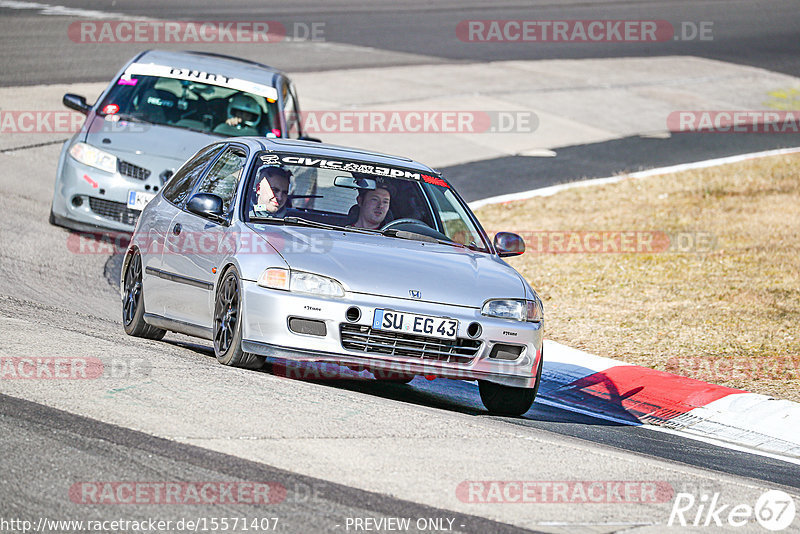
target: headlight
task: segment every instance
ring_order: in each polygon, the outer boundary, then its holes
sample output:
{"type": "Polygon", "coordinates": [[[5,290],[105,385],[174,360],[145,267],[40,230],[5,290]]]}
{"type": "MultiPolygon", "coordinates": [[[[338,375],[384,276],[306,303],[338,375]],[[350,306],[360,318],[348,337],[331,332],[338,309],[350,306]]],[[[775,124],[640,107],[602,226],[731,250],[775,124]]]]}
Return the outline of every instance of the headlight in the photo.
{"type": "Polygon", "coordinates": [[[88,144],[80,142],[72,146],[69,151],[71,156],[78,161],[82,163],[102,170],[111,173],[115,173],[117,169],[117,158],[113,155],[88,144]]]}
{"type": "Polygon", "coordinates": [[[543,309],[540,299],[531,300],[517,299],[497,299],[487,301],[483,306],[481,311],[482,315],[519,321],[536,322],[541,322],[543,318],[543,309]]]}
{"type": "Polygon", "coordinates": [[[258,279],[257,284],[263,287],[274,289],[288,290],[293,292],[313,294],[315,295],[333,297],[343,297],[345,293],[343,286],[334,279],[311,273],[295,271],[279,268],[269,268],[264,271],[258,279]]]}

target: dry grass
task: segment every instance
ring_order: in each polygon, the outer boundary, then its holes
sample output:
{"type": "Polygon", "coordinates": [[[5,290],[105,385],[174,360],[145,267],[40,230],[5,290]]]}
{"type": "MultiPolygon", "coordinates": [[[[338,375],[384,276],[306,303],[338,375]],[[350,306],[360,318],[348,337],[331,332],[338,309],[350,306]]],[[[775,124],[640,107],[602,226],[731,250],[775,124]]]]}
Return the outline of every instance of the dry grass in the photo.
{"type": "Polygon", "coordinates": [[[673,236],[713,235],[713,245],[700,252],[618,253],[540,253],[531,250],[508,261],[530,281],[544,300],[547,338],[603,356],[789,400],[800,401],[800,176],[800,155],[755,160],[736,164],[643,179],[628,179],[612,185],[567,190],[553,196],[484,207],[476,212],[487,231],[508,230],[524,234],[539,231],[661,231],[673,236]]]}

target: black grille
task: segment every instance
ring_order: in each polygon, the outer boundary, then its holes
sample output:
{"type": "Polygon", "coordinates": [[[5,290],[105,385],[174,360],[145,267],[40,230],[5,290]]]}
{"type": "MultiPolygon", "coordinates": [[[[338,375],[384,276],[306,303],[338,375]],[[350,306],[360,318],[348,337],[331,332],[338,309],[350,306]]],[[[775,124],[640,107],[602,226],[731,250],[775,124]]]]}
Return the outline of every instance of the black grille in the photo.
{"type": "Polygon", "coordinates": [[[143,181],[148,179],[151,173],[151,171],[128,162],[119,159],[117,165],[119,173],[126,176],[143,181]]]}
{"type": "Polygon", "coordinates": [[[89,197],[89,204],[92,211],[104,218],[130,225],[134,225],[140,213],[139,211],[128,208],[127,204],[91,197],[89,197]]]}
{"type": "Polygon", "coordinates": [[[400,356],[451,363],[466,364],[473,360],[481,345],[479,341],[458,338],[454,340],[441,339],[432,337],[376,330],[364,325],[341,323],[340,328],[341,343],[343,348],[352,351],[400,356]]]}

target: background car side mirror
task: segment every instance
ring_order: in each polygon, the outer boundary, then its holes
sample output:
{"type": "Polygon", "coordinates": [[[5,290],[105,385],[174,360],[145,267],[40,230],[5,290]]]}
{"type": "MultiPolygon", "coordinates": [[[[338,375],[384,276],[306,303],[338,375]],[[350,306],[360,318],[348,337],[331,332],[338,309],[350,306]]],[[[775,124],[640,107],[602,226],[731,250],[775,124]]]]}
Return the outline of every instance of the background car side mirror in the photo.
{"type": "Polygon", "coordinates": [[[522,237],[517,234],[508,232],[498,232],[494,238],[494,246],[500,257],[506,257],[520,255],[524,253],[525,249],[525,245],[522,237]]]}
{"type": "Polygon", "coordinates": [[[187,210],[195,214],[220,222],[227,222],[224,210],[224,204],[222,198],[217,195],[209,193],[197,193],[188,200],[186,206],[187,210]]]}
{"type": "Polygon", "coordinates": [[[85,115],[87,114],[91,108],[91,106],[87,104],[85,97],[78,95],[68,93],[64,95],[62,99],[62,103],[68,108],[75,110],[85,115]]]}

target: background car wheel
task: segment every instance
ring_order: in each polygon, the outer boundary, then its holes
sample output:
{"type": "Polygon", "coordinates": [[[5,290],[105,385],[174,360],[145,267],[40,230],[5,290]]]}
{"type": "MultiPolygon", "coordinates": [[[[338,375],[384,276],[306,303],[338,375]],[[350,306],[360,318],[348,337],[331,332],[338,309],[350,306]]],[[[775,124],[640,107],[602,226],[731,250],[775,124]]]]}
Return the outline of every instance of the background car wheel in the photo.
{"type": "Polygon", "coordinates": [[[142,264],[139,252],[135,251],[129,261],[126,269],[124,283],[124,295],[122,305],[122,316],[124,329],[128,335],[156,340],[162,339],[166,333],[165,330],[149,325],[144,320],[144,307],[142,277],[142,264]]]}
{"type": "Polygon", "coordinates": [[[221,364],[250,369],[259,368],[264,364],[265,358],[261,356],[244,352],[241,347],[242,343],[242,312],[241,285],[236,270],[232,268],[225,272],[218,287],[215,302],[213,332],[214,351],[217,359],[221,364]]]}

